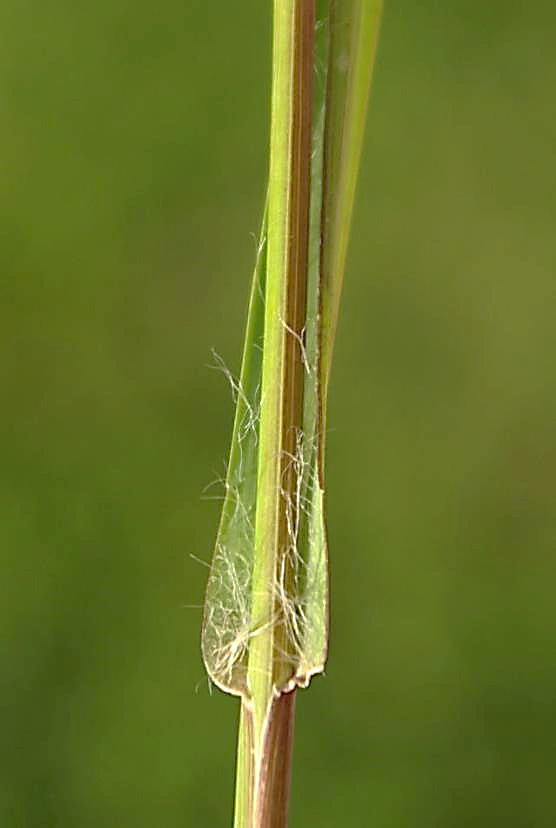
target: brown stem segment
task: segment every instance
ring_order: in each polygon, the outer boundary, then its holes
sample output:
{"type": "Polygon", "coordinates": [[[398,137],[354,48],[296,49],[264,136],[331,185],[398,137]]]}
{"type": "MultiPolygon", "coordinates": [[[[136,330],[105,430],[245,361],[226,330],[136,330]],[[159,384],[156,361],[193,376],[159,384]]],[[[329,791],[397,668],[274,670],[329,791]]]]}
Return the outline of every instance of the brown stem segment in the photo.
{"type": "Polygon", "coordinates": [[[265,732],[263,748],[261,754],[261,765],[255,812],[257,828],[285,828],[288,823],[289,795],[290,791],[296,692],[283,693],[273,701],[265,732]]]}

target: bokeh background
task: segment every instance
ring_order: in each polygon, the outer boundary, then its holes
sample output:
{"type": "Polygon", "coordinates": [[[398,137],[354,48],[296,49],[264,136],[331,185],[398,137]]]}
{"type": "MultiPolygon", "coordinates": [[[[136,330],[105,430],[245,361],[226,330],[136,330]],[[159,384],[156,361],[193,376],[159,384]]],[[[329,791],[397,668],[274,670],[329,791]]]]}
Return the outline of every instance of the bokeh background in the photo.
{"type": "MultiPolygon", "coordinates": [[[[0,7],[0,378],[0,543],[2,591],[0,605],[0,825],[6,828],[213,828],[230,825],[237,702],[208,689],[199,652],[200,609],[207,570],[190,556],[210,558],[219,504],[203,498],[203,488],[223,474],[233,407],[225,378],[210,368],[212,348],[237,370],[250,272],[265,188],[272,4],[133,0],[4,0],[0,7]]],[[[555,13],[552,3],[387,2],[347,273],[332,385],[328,469],[329,523],[332,576],[332,628],[328,674],[299,695],[291,826],[548,828],[555,825],[556,716],[556,292],[555,13]]]]}

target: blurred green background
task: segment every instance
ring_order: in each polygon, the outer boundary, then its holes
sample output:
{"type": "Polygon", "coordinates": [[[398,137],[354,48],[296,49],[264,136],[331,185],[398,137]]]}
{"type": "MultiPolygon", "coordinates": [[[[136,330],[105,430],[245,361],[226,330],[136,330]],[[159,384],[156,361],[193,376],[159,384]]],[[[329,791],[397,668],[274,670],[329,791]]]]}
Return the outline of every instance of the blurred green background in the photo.
{"type": "MultiPolygon", "coordinates": [[[[225,379],[210,368],[212,347],[237,370],[248,287],[265,187],[271,3],[188,2],[4,0],[0,7],[0,368],[1,388],[0,552],[2,561],[0,717],[0,825],[4,828],[174,828],[230,825],[237,702],[207,688],[197,642],[206,569],[190,557],[210,558],[219,504],[202,499],[203,488],[221,475],[228,448],[233,403],[225,379]]],[[[556,825],[556,617],[556,291],[555,12],[552,3],[387,2],[354,225],[333,377],[328,462],[329,527],[332,576],[332,632],[327,676],[299,695],[291,826],[403,828],[485,826],[540,828],[556,825]]]]}

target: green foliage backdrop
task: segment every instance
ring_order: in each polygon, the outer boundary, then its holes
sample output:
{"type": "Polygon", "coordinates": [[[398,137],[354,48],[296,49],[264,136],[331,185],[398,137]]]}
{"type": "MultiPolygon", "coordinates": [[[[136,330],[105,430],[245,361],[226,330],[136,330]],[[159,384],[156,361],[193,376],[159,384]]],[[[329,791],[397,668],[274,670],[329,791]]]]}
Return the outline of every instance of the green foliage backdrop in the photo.
{"type": "MultiPolygon", "coordinates": [[[[213,828],[230,824],[236,702],[208,691],[199,653],[199,610],[207,571],[189,555],[210,558],[219,504],[201,498],[205,486],[223,475],[233,407],[225,379],[209,368],[213,347],[237,370],[248,287],[265,187],[271,6],[258,0],[230,3],[4,0],[0,10],[0,379],[1,730],[0,824],[8,828],[183,828],[213,828]]],[[[387,2],[353,233],[331,390],[328,483],[333,616],[328,674],[299,696],[291,826],[548,828],[556,823],[553,789],[556,681],[555,559],[556,535],[556,241],[554,11],[551,3],[387,2]]]]}

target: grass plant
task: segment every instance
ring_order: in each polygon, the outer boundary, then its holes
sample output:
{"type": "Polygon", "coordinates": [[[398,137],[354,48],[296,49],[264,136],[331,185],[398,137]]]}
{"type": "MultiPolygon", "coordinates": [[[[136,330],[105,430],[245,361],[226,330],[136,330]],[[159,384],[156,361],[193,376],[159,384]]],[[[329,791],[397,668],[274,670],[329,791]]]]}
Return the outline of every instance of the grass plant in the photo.
{"type": "Polygon", "coordinates": [[[381,0],[274,0],[270,159],[268,193],[251,291],[240,378],[234,382],[236,408],[223,507],[206,593],[202,637],[203,656],[209,676],[218,687],[241,698],[234,820],[235,828],[282,827],[287,821],[296,688],[307,686],[312,676],[323,671],[327,652],[328,622],[328,574],[324,500],[324,443],[329,376],[367,104],[379,28],[381,0]]]}

